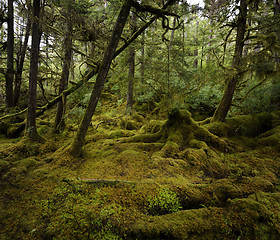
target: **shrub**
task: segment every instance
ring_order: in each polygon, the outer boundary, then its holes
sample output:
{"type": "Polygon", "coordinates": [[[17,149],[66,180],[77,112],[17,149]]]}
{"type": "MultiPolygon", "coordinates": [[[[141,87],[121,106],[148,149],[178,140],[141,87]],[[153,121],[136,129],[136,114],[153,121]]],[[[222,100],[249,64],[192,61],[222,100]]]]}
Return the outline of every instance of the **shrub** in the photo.
{"type": "Polygon", "coordinates": [[[154,215],[162,215],[179,211],[182,207],[180,201],[180,200],[176,193],[171,190],[167,188],[160,188],[158,194],[153,197],[148,199],[148,205],[147,209],[149,214],[154,215]]]}

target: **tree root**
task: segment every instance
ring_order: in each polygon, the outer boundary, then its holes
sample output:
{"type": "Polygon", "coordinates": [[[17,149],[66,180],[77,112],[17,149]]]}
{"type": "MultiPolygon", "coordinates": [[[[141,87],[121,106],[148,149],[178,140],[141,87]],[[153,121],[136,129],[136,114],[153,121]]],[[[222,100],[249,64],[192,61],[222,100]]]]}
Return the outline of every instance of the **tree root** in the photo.
{"type": "Polygon", "coordinates": [[[124,143],[137,142],[149,143],[156,142],[160,142],[164,144],[161,151],[165,152],[165,155],[171,155],[167,153],[182,151],[188,147],[202,149],[207,152],[210,147],[217,149],[223,152],[229,152],[233,150],[226,141],[209,132],[207,129],[195,122],[191,116],[191,113],[186,110],[182,110],[174,109],[170,114],[168,120],[164,123],[159,131],[155,133],[147,134],[141,134],[126,138],[121,139],[120,142],[124,143]]]}

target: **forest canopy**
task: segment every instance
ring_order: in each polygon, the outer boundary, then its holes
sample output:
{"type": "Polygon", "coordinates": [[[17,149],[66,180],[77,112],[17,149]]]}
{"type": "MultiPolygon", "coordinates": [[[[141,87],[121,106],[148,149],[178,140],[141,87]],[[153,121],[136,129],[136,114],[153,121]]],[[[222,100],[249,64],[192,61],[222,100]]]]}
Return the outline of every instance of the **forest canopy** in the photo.
{"type": "MultiPolygon", "coordinates": [[[[135,109],[142,108],[146,111],[152,111],[158,108],[163,112],[169,112],[175,108],[184,108],[190,110],[200,121],[207,117],[213,117],[212,121],[224,121],[226,117],[242,114],[252,114],[279,109],[279,1],[205,1],[203,7],[184,1],[128,1],[130,11],[119,32],[121,36],[114,36],[114,26],[123,1],[38,1],[37,11],[30,1],[1,1],[1,105],[2,113],[16,113],[28,108],[26,135],[32,129],[36,130],[36,113],[49,109],[57,104],[57,111],[53,125],[54,131],[59,132],[67,120],[67,116],[76,113],[76,117],[82,118],[90,100],[92,85],[101,85],[100,93],[104,89],[111,93],[119,104],[126,102],[128,114],[135,109]],[[103,72],[103,80],[97,80],[107,56],[108,71],[103,72]],[[37,33],[37,43],[33,44],[34,37],[37,33]],[[116,46],[110,46],[110,40],[114,42],[116,46]],[[38,53],[33,56],[36,46],[38,53]],[[38,27],[34,29],[37,20],[38,27]]],[[[95,107],[101,104],[98,97],[95,107]]]]}

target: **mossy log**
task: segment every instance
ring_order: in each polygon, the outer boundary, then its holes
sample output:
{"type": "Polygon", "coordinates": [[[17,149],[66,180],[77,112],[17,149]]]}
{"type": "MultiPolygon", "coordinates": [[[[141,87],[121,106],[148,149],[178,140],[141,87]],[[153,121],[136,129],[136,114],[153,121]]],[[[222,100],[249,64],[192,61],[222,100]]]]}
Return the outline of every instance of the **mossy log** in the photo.
{"type": "Polygon", "coordinates": [[[173,239],[190,240],[229,239],[279,239],[279,221],[276,215],[279,211],[280,193],[265,193],[261,192],[249,196],[249,197],[241,199],[237,198],[233,200],[229,200],[227,206],[223,208],[213,207],[187,210],[183,210],[175,213],[152,217],[147,216],[135,222],[128,233],[128,239],[154,239],[173,239]]]}
{"type": "Polygon", "coordinates": [[[95,184],[108,185],[125,184],[133,184],[137,183],[136,181],[132,181],[118,180],[99,179],[79,179],[81,182],[89,184],[95,184]]]}
{"type": "Polygon", "coordinates": [[[254,115],[241,115],[226,119],[225,122],[213,122],[208,124],[202,125],[206,128],[212,133],[218,136],[230,137],[234,136],[238,136],[255,137],[271,129],[279,124],[279,116],[274,113],[262,113],[254,115]]]}
{"type": "Polygon", "coordinates": [[[199,126],[193,119],[190,112],[186,110],[182,110],[174,109],[169,115],[168,119],[162,126],[159,131],[155,133],[143,134],[136,135],[128,138],[124,138],[119,141],[124,142],[141,142],[145,143],[160,142],[165,144],[162,149],[168,156],[168,152],[176,150],[178,152],[183,150],[188,147],[197,148],[201,148],[206,151],[207,151],[210,146],[224,152],[227,152],[231,150],[231,148],[225,140],[219,138],[210,132],[205,128],[203,126],[199,126]]]}

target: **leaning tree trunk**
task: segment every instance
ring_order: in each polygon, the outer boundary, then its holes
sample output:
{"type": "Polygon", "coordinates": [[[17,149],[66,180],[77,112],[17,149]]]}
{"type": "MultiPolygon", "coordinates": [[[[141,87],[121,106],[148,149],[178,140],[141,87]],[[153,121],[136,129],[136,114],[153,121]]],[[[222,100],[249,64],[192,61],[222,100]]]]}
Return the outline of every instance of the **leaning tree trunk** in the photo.
{"type": "MultiPolygon", "coordinates": [[[[68,8],[68,13],[66,13],[67,25],[67,31],[65,39],[65,53],[63,67],[62,73],[60,81],[59,92],[59,94],[62,94],[65,89],[67,88],[69,76],[71,62],[72,56],[72,38],[73,26],[71,16],[71,11],[72,5],[70,0],[68,2],[67,10],[68,8]]],[[[63,119],[64,113],[65,113],[66,101],[66,97],[67,96],[63,95],[63,98],[58,102],[56,116],[54,126],[54,131],[57,132],[64,127],[65,123],[63,119]]]]}
{"type": "Polygon", "coordinates": [[[7,46],[7,62],[6,81],[6,104],[7,108],[9,108],[13,107],[13,90],[14,70],[14,61],[13,57],[14,49],[14,17],[13,0],[8,0],[8,16],[7,23],[8,27],[7,46]]]}
{"type": "Polygon", "coordinates": [[[31,26],[31,21],[29,17],[28,16],[27,26],[26,24],[26,29],[23,46],[22,47],[20,51],[20,54],[16,69],[15,77],[14,96],[14,106],[18,106],[19,102],[21,85],[22,79],[22,75],[24,62],[27,48],[29,38],[31,26]]]}
{"type": "Polygon", "coordinates": [[[82,151],[82,147],[84,146],[85,137],[93,115],[95,111],[98,102],[106,80],[107,75],[117,47],[119,41],[124,27],[128,17],[131,6],[131,0],[125,0],[121,9],[113,31],[111,37],[110,41],[105,53],[102,64],[97,76],[96,80],[89,102],[84,116],[74,140],[70,150],[73,156],[80,156],[82,151]]]}
{"type": "Polygon", "coordinates": [[[37,85],[38,63],[39,56],[40,38],[39,18],[40,16],[40,0],[34,0],[33,3],[33,13],[32,36],[31,54],[30,63],[29,80],[28,105],[28,111],[27,116],[26,133],[27,137],[32,141],[33,141],[37,140],[39,135],[38,135],[36,127],[36,115],[37,85]]]}
{"type": "MultiPolygon", "coordinates": [[[[128,80],[127,99],[126,113],[129,115],[133,114],[132,113],[133,105],[133,91],[134,83],[135,65],[135,47],[133,46],[132,45],[129,49],[129,54],[128,63],[129,67],[128,80]]],[[[136,17],[135,13],[132,13],[131,18],[131,24],[132,36],[135,32],[136,30],[136,17]]]]}
{"type": "Polygon", "coordinates": [[[235,44],[235,48],[234,55],[232,63],[232,68],[236,69],[237,70],[237,74],[233,74],[235,75],[229,77],[226,88],[223,95],[222,99],[219,105],[214,114],[212,121],[224,121],[229,110],[231,106],[232,100],[236,85],[239,79],[239,75],[238,72],[240,69],[240,63],[241,61],[244,44],[244,39],[246,31],[247,9],[247,0],[241,0],[240,3],[240,7],[237,24],[237,32],[235,44]]]}

